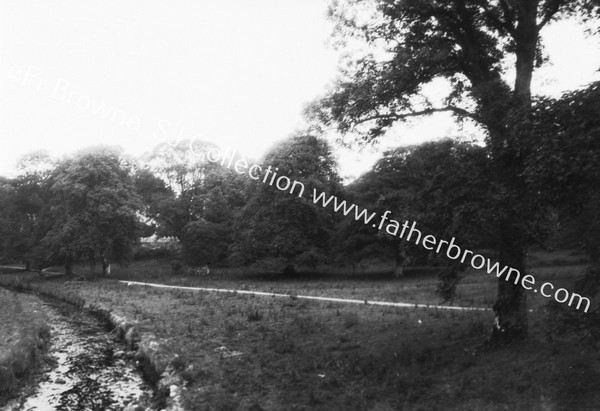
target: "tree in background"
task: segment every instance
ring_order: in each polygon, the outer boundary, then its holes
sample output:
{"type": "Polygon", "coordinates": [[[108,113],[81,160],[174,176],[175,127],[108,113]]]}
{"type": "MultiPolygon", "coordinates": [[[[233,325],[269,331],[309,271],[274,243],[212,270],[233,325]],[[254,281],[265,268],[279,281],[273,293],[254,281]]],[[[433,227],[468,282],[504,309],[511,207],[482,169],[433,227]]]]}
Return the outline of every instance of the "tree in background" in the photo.
{"type": "Polygon", "coordinates": [[[231,232],[229,227],[223,223],[215,223],[203,220],[188,223],[185,228],[183,240],[183,257],[185,262],[192,267],[204,266],[210,264],[223,260],[227,257],[227,253],[231,240],[231,232]]]}
{"type": "Polygon", "coordinates": [[[231,232],[237,214],[245,202],[244,188],[247,178],[224,166],[217,162],[208,162],[207,153],[216,145],[198,141],[181,141],[174,145],[165,143],[157,146],[151,155],[147,157],[149,167],[138,174],[137,185],[148,205],[147,213],[157,225],[157,235],[162,236],[173,236],[179,239],[184,249],[183,259],[190,265],[194,266],[221,261],[227,257],[226,251],[232,243],[231,232]],[[213,252],[215,248],[222,251],[213,252]]]}
{"type": "Polygon", "coordinates": [[[212,163],[207,169],[205,181],[204,209],[200,220],[190,222],[184,227],[183,246],[183,256],[186,263],[191,266],[200,266],[222,262],[229,257],[229,250],[233,243],[232,233],[236,219],[246,201],[246,196],[244,188],[247,183],[248,176],[243,176],[230,169],[219,164],[212,163]]]}
{"type": "Polygon", "coordinates": [[[27,235],[22,237],[20,223],[21,217],[15,201],[17,196],[15,184],[11,179],[5,178],[0,178],[0,252],[3,260],[7,261],[11,261],[17,256],[29,250],[30,246],[27,235]]]}
{"type": "MultiPolygon", "coordinates": [[[[446,139],[416,146],[402,147],[386,152],[373,168],[348,187],[353,202],[381,215],[388,210],[398,219],[417,222],[419,229],[440,238],[449,239],[454,236],[457,242],[468,248],[485,246],[484,236],[489,233],[490,217],[487,213],[490,201],[490,172],[485,149],[475,145],[446,139]]],[[[447,259],[418,245],[373,229],[359,222],[349,219],[340,225],[342,233],[338,236],[342,241],[340,245],[348,259],[365,253],[360,251],[366,250],[370,253],[377,248],[395,260],[395,275],[401,277],[404,265],[410,261],[444,266],[441,290],[450,290],[459,278],[458,272],[465,268],[458,264],[448,264],[447,259]]],[[[446,300],[452,295],[444,295],[446,300]]]]}
{"type": "MultiPolygon", "coordinates": [[[[558,228],[567,233],[570,246],[580,248],[586,251],[592,261],[597,263],[600,259],[600,120],[598,113],[600,102],[600,82],[596,82],[585,89],[569,93],[556,100],[548,99],[541,99],[536,102],[534,116],[535,126],[532,141],[532,154],[527,159],[525,173],[530,185],[537,188],[537,201],[540,208],[544,206],[548,214],[558,215],[558,219],[549,221],[558,223],[558,228]]],[[[556,231],[556,227],[546,227],[545,231],[550,232],[556,231]]]]}
{"type": "Polygon", "coordinates": [[[48,182],[54,163],[47,153],[43,151],[36,151],[23,156],[17,163],[18,176],[13,179],[4,179],[0,184],[2,192],[0,199],[0,254],[3,259],[24,261],[27,270],[35,263],[41,264],[42,254],[39,243],[47,230],[47,220],[45,216],[50,195],[48,182]]]}
{"type": "Polygon", "coordinates": [[[551,240],[542,245],[550,249],[557,244],[583,250],[592,262],[585,276],[576,284],[574,291],[592,299],[591,309],[584,315],[565,306],[554,302],[550,303],[551,326],[556,333],[576,332],[583,342],[597,343],[600,333],[600,309],[597,298],[600,291],[600,117],[597,112],[600,105],[600,82],[595,82],[586,89],[566,94],[557,100],[542,99],[536,103],[535,121],[536,126],[532,141],[535,148],[533,154],[528,158],[525,171],[529,184],[537,188],[538,202],[553,219],[548,219],[543,231],[556,235],[542,237],[551,240]]]}
{"type": "MultiPolygon", "coordinates": [[[[545,62],[539,31],[550,22],[576,15],[580,19],[598,18],[599,3],[593,0],[568,1],[562,0],[439,1],[435,0],[371,1],[343,0],[333,2],[330,10],[340,44],[362,42],[373,52],[353,59],[343,68],[340,78],[327,95],[309,109],[308,114],[320,124],[327,126],[336,125],[341,133],[357,132],[367,143],[377,139],[396,123],[409,118],[441,112],[450,112],[462,119],[468,118],[485,130],[489,162],[493,169],[493,182],[496,200],[493,209],[495,231],[490,237],[499,239],[495,245],[500,253],[500,264],[516,268],[525,276],[525,256],[527,248],[534,240],[531,221],[539,221],[535,199],[536,195],[524,177],[525,161],[531,153],[532,107],[531,82],[534,70],[545,62]],[[421,94],[422,87],[436,79],[446,79],[451,90],[440,105],[436,105],[421,94]],[[508,67],[514,69],[514,76],[510,82],[505,79],[508,67]]],[[[501,277],[498,281],[498,297],[494,309],[496,319],[492,338],[496,343],[526,338],[528,329],[526,294],[521,286],[501,277]]]]}
{"type": "MultiPolygon", "coordinates": [[[[388,210],[395,218],[413,220],[414,210],[412,206],[418,185],[424,181],[415,182],[409,169],[405,167],[403,163],[415,147],[406,147],[385,152],[372,169],[350,184],[345,190],[348,201],[381,215],[388,210]]],[[[351,218],[345,218],[338,226],[335,238],[336,248],[343,258],[354,264],[365,256],[377,256],[391,258],[395,261],[394,275],[402,277],[404,266],[408,263],[409,253],[413,260],[423,254],[419,248],[397,237],[390,236],[384,233],[351,218]]]]}
{"type": "Polygon", "coordinates": [[[301,265],[314,267],[328,255],[330,236],[334,228],[335,218],[332,212],[312,202],[313,189],[333,196],[342,192],[336,164],[331,148],[325,140],[309,135],[296,135],[278,144],[266,154],[261,162],[264,172],[270,166],[277,174],[302,183],[306,188],[302,199],[298,197],[298,190],[293,193],[282,192],[275,187],[261,181],[250,180],[248,187],[248,202],[241,211],[236,224],[234,249],[237,259],[243,263],[266,263],[281,268],[286,267],[286,272],[293,273],[296,265],[301,265]]]}
{"type": "Polygon", "coordinates": [[[144,207],[141,213],[151,221],[152,231],[147,233],[144,237],[148,237],[156,233],[158,221],[161,216],[161,210],[164,203],[170,201],[174,196],[173,191],[168,187],[164,181],[147,168],[138,168],[134,174],[134,183],[136,191],[142,200],[144,207]]]}
{"type": "Polygon", "coordinates": [[[147,156],[143,160],[151,174],[163,180],[165,186],[161,187],[157,181],[151,182],[146,173],[146,182],[154,185],[148,188],[155,189],[154,194],[150,190],[146,190],[147,197],[151,202],[152,215],[158,225],[157,234],[162,237],[174,236],[183,242],[183,235],[186,224],[201,219],[204,211],[205,189],[205,181],[207,169],[211,165],[203,154],[213,146],[207,143],[195,142],[191,150],[192,141],[178,141],[176,145],[161,143],[147,156]],[[148,195],[155,195],[149,198],[148,195]]]}
{"type": "MultiPolygon", "coordinates": [[[[448,240],[454,237],[461,246],[468,249],[487,247],[495,243],[492,210],[494,194],[491,187],[492,173],[485,148],[476,145],[447,139],[438,142],[426,143],[415,148],[404,160],[400,169],[405,168],[406,177],[413,185],[414,194],[410,206],[414,219],[424,231],[438,238],[448,240]]],[[[437,290],[444,301],[453,300],[456,286],[467,266],[456,261],[449,261],[444,255],[429,251],[426,256],[428,262],[443,267],[439,275],[441,280],[437,290]]],[[[420,247],[419,253],[423,253],[424,249],[420,247]]]]}
{"type": "Polygon", "coordinates": [[[84,151],[60,163],[52,174],[50,189],[52,193],[50,208],[51,227],[43,240],[43,244],[47,248],[50,260],[64,263],[68,274],[72,274],[72,264],[82,259],[88,259],[92,278],[95,274],[95,266],[98,259],[102,262],[103,274],[107,274],[109,259],[123,261],[127,259],[133,245],[139,240],[140,224],[138,211],[142,208],[141,200],[136,193],[130,167],[116,150],[108,148],[98,148],[84,151]]]}

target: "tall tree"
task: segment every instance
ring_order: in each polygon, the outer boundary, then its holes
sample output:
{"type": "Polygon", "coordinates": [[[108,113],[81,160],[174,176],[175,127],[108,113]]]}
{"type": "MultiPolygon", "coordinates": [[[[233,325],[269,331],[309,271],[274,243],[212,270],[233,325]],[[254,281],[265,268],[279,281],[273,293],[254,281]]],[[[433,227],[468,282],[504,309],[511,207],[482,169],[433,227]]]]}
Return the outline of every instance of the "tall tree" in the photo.
{"type": "Polygon", "coordinates": [[[178,141],[176,144],[162,143],[155,147],[151,153],[143,160],[154,175],[162,179],[172,195],[163,194],[154,204],[155,211],[154,216],[158,224],[158,235],[163,236],[174,236],[182,242],[186,224],[201,219],[204,210],[205,182],[207,168],[211,166],[204,153],[210,147],[207,143],[184,141],[178,141]]]}
{"type": "Polygon", "coordinates": [[[47,220],[45,216],[48,210],[48,203],[50,196],[48,181],[55,163],[45,151],[37,151],[24,155],[17,163],[18,174],[14,179],[5,180],[1,183],[3,194],[0,198],[1,203],[0,212],[0,254],[3,258],[20,260],[24,262],[28,270],[34,262],[40,263],[41,256],[40,241],[47,230],[47,220]]]}
{"type": "MultiPolygon", "coordinates": [[[[175,236],[183,246],[183,258],[189,265],[196,265],[219,262],[227,256],[226,252],[233,241],[231,237],[234,222],[239,211],[245,202],[244,188],[247,178],[218,162],[208,161],[208,152],[216,146],[210,143],[194,140],[185,140],[173,145],[165,143],[157,146],[148,157],[148,168],[138,174],[137,185],[148,205],[146,212],[157,224],[157,234],[162,237],[175,236]]],[[[233,163],[238,160],[240,156],[234,156],[233,163]]]]}
{"type": "Polygon", "coordinates": [[[243,202],[243,190],[245,178],[234,171],[217,162],[208,161],[207,155],[210,149],[215,148],[214,144],[193,140],[185,140],[173,145],[165,143],[158,145],[145,160],[149,168],[138,175],[137,183],[149,205],[149,214],[158,224],[158,236],[175,236],[182,242],[190,236],[185,234],[187,225],[193,222],[204,220],[216,223],[227,221],[231,223],[243,202]],[[162,185],[157,178],[162,179],[162,185]]]}
{"type": "MultiPolygon", "coordinates": [[[[490,162],[494,165],[494,184],[497,196],[494,209],[501,263],[514,267],[524,275],[526,250],[532,239],[530,223],[538,212],[523,174],[531,128],[532,98],[531,85],[534,69],[545,62],[539,32],[550,22],[576,15],[581,19],[597,18],[600,6],[597,0],[500,0],[496,1],[476,0],[369,0],[342,0],[332,3],[330,14],[336,24],[336,33],[343,42],[350,39],[361,41],[379,52],[365,55],[352,61],[343,70],[340,78],[327,95],[309,109],[309,115],[325,125],[335,125],[342,132],[358,131],[367,142],[378,138],[395,123],[410,118],[446,111],[474,121],[486,131],[490,162]],[[439,107],[421,96],[422,87],[438,77],[449,80],[451,91],[439,107]],[[506,79],[505,70],[513,68],[513,81],[506,79]]],[[[525,338],[527,334],[527,309],[525,289],[500,277],[498,284],[498,297],[494,309],[496,317],[493,335],[495,341],[508,341],[525,338]]]]}
{"type": "Polygon", "coordinates": [[[156,175],[148,167],[144,166],[135,170],[134,177],[134,183],[137,194],[140,196],[143,204],[142,214],[149,222],[149,230],[142,235],[142,237],[149,237],[154,234],[160,235],[160,234],[168,231],[165,220],[167,217],[164,213],[166,208],[167,214],[176,198],[175,192],[165,183],[165,181],[156,175]]]}
{"type": "Polygon", "coordinates": [[[139,238],[140,221],[138,213],[141,208],[141,202],[135,191],[131,169],[116,150],[102,147],[85,151],[60,163],[53,174],[50,187],[52,192],[51,211],[52,227],[43,239],[52,260],[65,263],[67,274],[71,273],[72,264],[81,259],[87,259],[90,265],[91,275],[95,275],[96,261],[101,260],[103,274],[107,274],[109,259],[121,261],[127,258],[133,245],[139,238]]]}
{"type": "MultiPolygon", "coordinates": [[[[453,236],[462,244],[471,248],[483,245],[483,233],[489,233],[488,227],[490,217],[486,211],[489,207],[489,169],[484,148],[450,139],[445,139],[416,146],[402,147],[386,152],[372,169],[348,187],[348,191],[353,195],[353,202],[365,206],[379,214],[389,211],[397,218],[418,222],[419,228],[439,238],[449,238],[453,236]]],[[[422,260],[444,264],[435,253],[430,253],[422,247],[396,237],[377,232],[359,222],[343,222],[342,227],[342,245],[346,245],[348,253],[357,254],[362,246],[371,249],[374,243],[389,251],[396,261],[396,275],[401,275],[403,265],[410,261],[422,260]]],[[[457,267],[452,265],[453,270],[447,272],[455,274],[457,267]]]]}
{"type": "Polygon", "coordinates": [[[234,250],[243,263],[269,262],[281,268],[285,267],[288,272],[293,272],[296,265],[306,265],[313,266],[328,253],[330,236],[334,227],[335,218],[332,212],[312,202],[313,189],[333,196],[341,192],[340,178],[337,173],[337,166],[330,146],[325,140],[307,135],[298,135],[285,140],[274,147],[262,160],[262,172],[258,180],[252,180],[248,187],[249,193],[248,202],[237,219],[234,250]],[[299,185],[289,187],[283,192],[270,182],[274,178],[285,177],[282,187],[293,181],[303,183],[304,193],[300,196],[301,190],[299,185]]]}

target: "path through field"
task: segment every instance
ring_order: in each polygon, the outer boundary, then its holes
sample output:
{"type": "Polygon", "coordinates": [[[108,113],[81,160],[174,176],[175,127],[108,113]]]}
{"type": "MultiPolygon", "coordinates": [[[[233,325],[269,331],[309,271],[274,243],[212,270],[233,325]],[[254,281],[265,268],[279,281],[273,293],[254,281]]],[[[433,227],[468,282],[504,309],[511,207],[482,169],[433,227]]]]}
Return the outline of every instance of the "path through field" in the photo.
{"type": "Polygon", "coordinates": [[[329,302],[384,306],[410,308],[433,309],[463,311],[489,311],[489,308],[479,307],[445,306],[441,305],[422,304],[395,302],[350,299],[330,297],[285,294],[257,291],[227,289],[211,288],[195,287],[177,286],[162,284],[140,282],[128,281],[118,281],[129,286],[134,285],[152,287],[157,288],[196,291],[253,295],[259,296],[313,300],[329,302]]]}

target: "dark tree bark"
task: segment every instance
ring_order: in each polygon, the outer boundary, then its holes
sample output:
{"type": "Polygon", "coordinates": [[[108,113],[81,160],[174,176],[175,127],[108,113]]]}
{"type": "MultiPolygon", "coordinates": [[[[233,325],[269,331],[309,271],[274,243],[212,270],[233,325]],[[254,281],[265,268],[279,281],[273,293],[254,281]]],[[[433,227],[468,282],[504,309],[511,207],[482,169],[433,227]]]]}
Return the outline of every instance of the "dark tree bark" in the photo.
{"type": "Polygon", "coordinates": [[[405,256],[403,252],[400,244],[397,244],[396,248],[395,257],[395,262],[394,275],[397,279],[404,276],[404,268],[405,256]]]}
{"type": "MultiPolygon", "coordinates": [[[[526,290],[522,286],[520,282],[515,283],[513,278],[506,279],[504,276],[498,279],[498,289],[497,300],[493,307],[495,318],[495,324],[492,335],[491,342],[503,344],[513,341],[525,339],[528,333],[527,306],[526,290]]],[[[508,225],[502,231],[500,249],[500,264],[505,265],[517,269],[521,273],[521,277],[526,274],[525,265],[525,245],[517,239],[525,237],[518,233],[519,229],[508,225]]]]}
{"type": "MultiPolygon", "coordinates": [[[[498,208],[499,262],[501,266],[506,266],[519,270],[521,279],[526,273],[526,263],[525,259],[528,242],[528,237],[526,232],[527,220],[532,217],[529,214],[528,200],[529,194],[523,176],[524,165],[520,147],[519,135],[522,131],[521,127],[526,127],[526,115],[531,106],[527,89],[518,97],[516,92],[506,100],[515,102],[506,106],[508,110],[494,110],[495,119],[489,121],[493,160],[495,164],[496,183],[499,189],[503,191],[504,197],[498,208]],[[512,126],[510,118],[519,118],[512,126]],[[504,128],[495,123],[500,119],[504,128]]],[[[501,276],[498,280],[497,301],[493,307],[496,319],[491,338],[492,343],[505,343],[526,338],[528,329],[527,314],[527,301],[525,291],[519,281],[516,285],[513,278],[507,280],[501,276]]]]}
{"type": "Polygon", "coordinates": [[[73,262],[70,260],[68,260],[65,264],[65,270],[66,276],[71,277],[73,276],[73,262]]]}
{"type": "MultiPolygon", "coordinates": [[[[504,215],[508,218],[500,220],[500,264],[520,270],[521,278],[526,274],[526,254],[528,239],[525,231],[529,196],[523,176],[524,165],[522,149],[524,132],[527,128],[532,106],[531,91],[531,84],[536,55],[536,49],[539,39],[539,29],[537,23],[539,0],[529,0],[518,3],[519,10],[515,36],[516,44],[516,70],[515,85],[508,115],[503,121],[508,127],[508,137],[495,142],[496,150],[502,150],[496,159],[502,185],[511,193],[505,200],[504,215]]],[[[498,296],[493,308],[495,315],[495,325],[491,340],[496,343],[503,343],[525,339],[528,333],[527,306],[526,291],[519,281],[516,285],[513,280],[502,277],[498,279],[498,296]]]]}
{"type": "Polygon", "coordinates": [[[90,269],[90,276],[92,280],[95,278],[95,272],[96,264],[95,253],[92,251],[90,251],[88,257],[90,269]]]}
{"type": "Polygon", "coordinates": [[[105,253],[103,253],[101,258],[102,264],[102,275],[105,277],[109,275],[110,273],[110,263],[109,263],[105,253]]]}

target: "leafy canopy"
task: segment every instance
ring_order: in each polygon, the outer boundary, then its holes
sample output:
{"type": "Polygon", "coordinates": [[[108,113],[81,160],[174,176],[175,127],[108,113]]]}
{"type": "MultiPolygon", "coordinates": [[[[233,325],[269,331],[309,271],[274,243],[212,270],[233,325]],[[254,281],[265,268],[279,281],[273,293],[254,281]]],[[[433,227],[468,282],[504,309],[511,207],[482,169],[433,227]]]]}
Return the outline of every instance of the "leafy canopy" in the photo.
{"type": "Polygon", "coordinates": [[[343,133],[354,131],[369,141],[381,135],[397,121],[438,112],[451,112],[462,118],[470,118],[487,129],[503,126],[496,120],[502,120],[512,107],[512,92],[527,102],[530,96],[531,72],[546,61],[539,35],[540,30],[550,22],[571,16],[589,19],[598,18],[599,4],[596,0],[569,1],[563,0],[501,0],[495,1],[473,0],[338,0],[331,3],[329,14],[335,25],[335,37],[339,47],[354,47],[354,51],[341,68],[340,76],[328,93],[307,109],[308,115],[320,124],[328,126],[334,125],[343,133]],[[450,91],[438,106],[422,96],[422,87],[437,78],[445,78],[451,83],[450,91]],[[514,84],[510,84],[505,73],[512,63],[515,70],[514,84]],[[357,43],[366,50],[360,56],[356,51],[357,43]]]}

